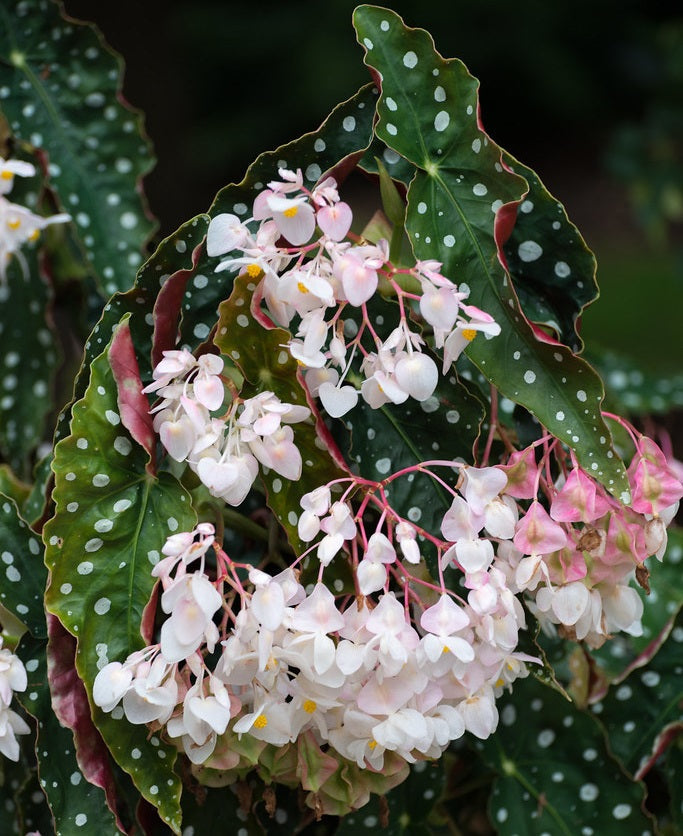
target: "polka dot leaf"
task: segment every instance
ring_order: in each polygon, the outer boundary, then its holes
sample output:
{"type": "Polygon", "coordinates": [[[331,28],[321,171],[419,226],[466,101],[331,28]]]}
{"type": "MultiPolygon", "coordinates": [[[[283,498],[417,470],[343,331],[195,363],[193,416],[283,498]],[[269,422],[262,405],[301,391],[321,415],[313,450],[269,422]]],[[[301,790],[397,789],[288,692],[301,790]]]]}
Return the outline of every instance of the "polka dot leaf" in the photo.
{"type": "Polygon", "coordinates": [[[613,684],[603,699],[592,707],[598,719],[606,729],[611,750],[629,772],[639,778],[644,776],[656,760],[683,731],[683,617],[679,615],[667,639],[647,664],[635,667],[625,676],[613,684]]]}
{"type": "Polygon", "coordinates": [[[641,809],[644,799],[644,786],[629,779],[608,753],[601,728],[590,714],[579,710],[554,690],[530,677],[515,683],[514,692],[499,699],[500,723],[496,733],[486,741],[476,743],[476,747],[497,773],[489,803],[489,815],[498,832],[522,836],[600,836],[611,833],[643,834],[652,832],[652,824],[641,809]]]}
{"type": "MultiPolygon", "coordinates": [[[[509,277],[501,263],[502,249],[514,225],[517,209],[530,192],[526,180],[502,166],[502,150],[482,131],[478,118],[478,83],[459,60],[445,60],[436,52],[430,35],[423,30],[406,28],[395,12],[370,6],[360,6],[353,15],[358,37],[366,53],[365,62],[381,78],[381,95],[378,104],[377,137],[417,168],[408,190],[406,229],[416,258],[440,261],[444,275],[470,288],[469,302],[490,313],[501,326],[502,333],[492,340],[479,336],[469,344],[468,356],[503,396],[529,410],[548,430],[576,451],[580,464],[614,494],[625,500],[630,497],[624,467],[611,445],[611,435],[599,412],[604,394],[601,382],[591,367],[564,345],[552,344],[525,318],[509,277]]],[[[540,257],[541,244],[531,241],[522,248],[523,261],[540,257]]]]}
{"type": "Polygon", "coordinates": [[[151,168],[153,155],[143,131],[141,117],[126,104],[121,95],[122,63],[92,26],[65,20],[57,4],[43,0],[20,0],[12,15],[8,8],[0,7],[0,56],[6,81],[0,88],[0,104],[14,136],[44,150],[48,156],[51,183],[71,216],[84,252],[93,267],[105,295],[131,286],[135,271],[142,261],[141,248],[154,229],[139,191],[141,177],[151,168]]]}
{"type": "Polygon", "coordinates": [[[46,637],[46,628],[43,598],[47,578],[47,574],[43,561],[44,546],[37,535],[33,533],[27,524],[22,518],[14,501],[5,495],[0,493],[0,604],[11,612],[26,626],[33,636],[42,638],[46,637]]]}
{"type": "Polygon", "coordinates": [[[25,762],[14,763],[5,758],[3,768],[5,786],[13,787],[15,792],[9,792],[5,804],[5,817],[3,821],[8,833],[19,835],[29,832],[51,833],[54,827],[52,815],[45,795],[40,786],[37,771],[27,774],[25,762]]]}
{"type": "MultiPolygon", "coordinates": [[[[97,671],[109,661],[122,660],[145,644],[139,628],[155,582],[150,572],[169,533],[192,529],[196,518],[185,491],[170,473],[154,475],[147,472],[148,454],[133,441],[121,423],[116,386],[106,350],[92,362],[90,379],[83,397],[73,406],[70,434],[55,447],[54,467],[56,515],[45,525],[46,561],[52,575],[46,598],[47,607],[78,640],[76,667],[90,694],[97,671]]],[[[176,751],[162,744],[155,747],[138,728],[95,709],[93,719],[118,764],[130,774],[139,790],[158,810],[163,819],[176,828],[179,815],[180,782],[172,769],[176,751]],[[166,789],[158,794],[159,785],[166,789]]]]}
{"type": "Polygon", "coordinates": [[[40,787],[45,796],[54,825],[48,832],[67,834],[91,833],[95,829],[104,833],[119,833],[114,815],[107,806],[103,790],[85,779],[76,757],[73,732],[62,725],[52,708],[46,660],[46,643],[25,635],[17,651],[27,667],[27,690],[16,696],[24,708],[38,723],[36,749],[40,787]]]}
{"type": "MultiPolygon", "coordinates": [[[[246,380],[240,396],[252,397],[262,391],[272,391],[282,402],[310,406],[304,389],[297,377],[297,363],[284,346],[290,339],[290,333],[282,328],[264,327],[265,317],[260,312],[255,315],[252,305],[254,286],[246,274],[236,278],[231,296],[220,307],[220,316],[215,342],[221,352],[235,363],[246,380]]],[[[304,494],[342,475],[343,462],[333,460],[335,447],[321,420],[316,425],[310,417],[306,422],[299,422],[292,425],[295,443],[300,451],[303,463],[302,477],[297,481],[284,479],[272,470],[262,476],[266,486],[269,505],[284,528],[294,549],[303,551],[305,547],[299,539],[297,529],[298,515],[301,511],[300,500],[304,494]]]]}
{"type": "Polygon", "coordinates": [[[52,407],[50,395],[55,386],[54,379],[59,356],[53,329],[46,314],[51,304],[51,293],[40,274],[36,249],[24,252],[27,269],[26,275],[17,259],[9,263],[6,285],[0,282],[0,302],[5,312],[20,311],[20,315],[5,315],[0,325],[0,454],[21,477],[29,479],[31,471],[31,456],[44,437],[46,419],[52,407]]]}
{"type": "Polygon", "coordinates": [[[514,227],[503,249],[508,268],[522,309],[529,320],[547,329],[555,338],[575,351],[580,351],[583,343],[577,329],[577,321],[583,310],[598,297],[595,257],[586,245],[577,229],[569,220],[563,206],[549,193],[535,173],[508,154],[503,153],[504,164],[527,180],[529,190],[519,207],[514,227]]]}

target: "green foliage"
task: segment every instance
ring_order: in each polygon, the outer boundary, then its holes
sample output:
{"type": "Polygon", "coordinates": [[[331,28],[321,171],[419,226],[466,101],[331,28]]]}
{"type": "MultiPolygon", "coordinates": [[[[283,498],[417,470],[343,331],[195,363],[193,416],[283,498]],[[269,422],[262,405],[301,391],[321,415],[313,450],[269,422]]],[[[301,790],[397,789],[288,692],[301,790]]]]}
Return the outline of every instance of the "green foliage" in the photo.
{"type": "Polygon", "coordinates": [[[588,826],[596,833],[643,833],[652,823],[641,810],[644,797],[643,786],[629,780],[609,753],[599,726],[589,714],[580,711],[556,692],[530,678],[516,684],[513,695],[501,700],[501,723],[495,736],[478,747],[498,774],[490,800],[491,819],[505,832],[527,834],[551,833],[572,836],[588,826]]]}
{"type": "Polygon", "coordinates": [[[104,295],[130,286],[130,273],[142,262],[141,249],[153,228],[137,191],[138,181],[152,165],[150,147],[141,133],[141,118],[121,101],[121,63],[93,28],[66,20],[55,3],[44,0],[23,0],[17,3],[3,1],[0,5],[0,58],[6,68],[0,88],[0,109],[15,136],[48,154],[50,183],[73,218],[82,255],[91,266],[104,295]]]}
{"type": "Polygon", "coordinates": [[[14,501],[4,494],[0,493],[0,543],[2,564],[0,568],[0,603],[14,615],[37,638],[47,638],[43,600],[47,574],[42,559],[44,549],[40,540],[31,530],[22,518],[14,501]]]}
{"type": "MultiPolygon", "coordinates": [[[[514,220],[515,208],[529,193],[527,181],[503,168],[501,151],[482,130],[478,122],[477,83],[458,60],[444,60],[435,52],[431,38],[424,30],[406,30],[395,13],[364,5],[354,13],[359,39],[366,49],[366,63],[380,74],[382,87],[376,131],[381,140],[417,167],[409,188],[406,226],[416,257],[441,260],[444,272],[470,287],[470,300],[504,325],[500,341],[474,339],[467,354],[505,397],[526,407],[553,433],[574,449],[581,464],[617,496],[628,497],[625,473],[610,444],[610,434],[598,410],[604,395],[600,380],[590,367],[561,345],[540,342],[520,311],[510,278],[499,262],[500,252],[514,220]]],[[[522,263],[536,261],[545,250],[552,249],[554,232],[550,223],[543,231],[549,239],[521,241],[516,251],[522,263]]]]}
{"type": "Polygon", "coordinates": [[[37,731],[36,742],[37,772],[54,824],[55,832],[70,835],[82,833],[85,826],[96,827],[107,833],[114,833],[118,830],[112,812],[108,809],[102,789],[87,780],[78,762],[73,732],[61,724],[52,707],[52,694],[49,686],[45,643],[26,638],[22,641],[20,653],[25,660],[29,678],[27,690],[20,701],[28,713],[36,719],[37,731]]]}
{"type": "MultiPolygon", "coordinates": [[[[123,659],[145,645],[139,630],[155,582],[149,571],[160,558],[160,549],[170,533],[191,529],[196,518],[185,491],[171,474],[164,472],[154,475],[148,472],[149,455],[134,441],[123,423],[118,392],[105,349],[90,365],[90,379],[84,397],[74,405],[70,435],[56,446],[54,464],[56,513],[45,528],[46,561],[52,573],[46,599],[48,607],[78,640],[76,663],[79,674],[89,691],[100,667],[110,661],[123,659]]],[[[138,730],[97,711],[95,722],[118,763],[131,774],[142,795],[155,805],[166,822],[178,822],[180,782],[172,770],[174,750],[141,737],[138,730]]]]}
{"type": "MultiPolygon", "coordinates": [[[[93,684],[100,669],[159,639],[158,591],[152,572],[168,536],[211,518],[230,557],[249,567],[280,556],[284,531],[296,556],[306,548],[296,529],[302,494],[352,473],[381,484],[394,472],[428,461],[487,459],[509,439],[487,436],[497,416],[488,388],[497,389],[514,418],[503,422],[517,441],[534,437],[539,421],[617,498],[627,498],[626,442],[602,420],[604,390],[599,376],[581,356],[580,315],[597,296],[594,258],[564,210],[535,174],[504,151],[481,129],[477,82],[459,60],[442,58],[426,31],[407,28],[391,10],[361,5],[353,18],[373,81],[335,109],[318,129],[257,158],[240,183],[221,188],[207,214],[195,216],[166,238],[142,267],[140,253],[153,228],[138,187],[151,159],[140,118],[121,101],[121,65],[92,28],[66,19],[57,4],[42,0],[0,1],[0,109],[11,133],[10,152],[37,163],[41,171],[11,194],[43,214],[63,208],[74,216],[71,229],[51,229],[9,267],[0,291],[3,306],[23,315],[1,322],[0,473],[0,595],[3,641],[25,661],[29,687],[17,699],[34,727],[17,766],[7,766],[0,785],[14,832],[82,833],[84,827],[108,832],[199,833],[237,823],[247,833],[351,833],[382,827],[389,834],[441,834],[462,826],[461,810],[474,808],[475,829],[524,834],[641,834],[659,825],[681,827],[681,644],[680,532],[673,529],[665,559],[639,574],[645,605],[642,636],[620,637],[601,649],[573,649],[565,639],[533,636],[523,647],[543,668],[499,698],[500,726],[491,739],[462,741],[440,760],[411,766],[388,750],[382,773],[330,756],[311,731],[280,748],[228,730],[221,740],[223,764],[194,767],[163,734],[94,707],[93,684]],[[209,221],[224,212],[248,218],[255,196],[284,168],[301,168],[306,187],[359,170],[379,185],[387,218],[376,214],[370,228],[387,230],[397,265],[431,259],[503,328],[494,340],[479,334],[429,399],[373,409],[362,401],[340,421],[320,414],[287,347],[292,332],[269,321],[250,275],[215,271],[219,259],[205,250],[209,221]],[[265,390],[312,411],[294,430],[304,466],[301,480],[287,480],[268,469],[242,508],[223,510],[185,467],[167,457],[158,442],[143,389],[166,350],[222,354],[228,391],[247,399],[265,390]],[[70,283],[80,288],[76,304],[86,321],[96,321],[71,378],[59,360],[74,335],[54,326],[53,313],[70,283]],[[53,450],[32,471],[51,418],[56,424],[53,450]],[[649,798],[641,779],[659,779],[666,799],[649,798]]],[[[601,352],[594,364],[606,378],[608,403],[637,416],[680,407],[679,378],[656,379],[601,352]]],[[[459,468],[439,467],[443,485],[424,473],[410,473],[380,485],[398,515],[437,537],[459,468]]],[[[383,339],[399,320],[390,290],[381,285],[382,311],[364,310],[383,339]]],[[[349,564],[337,559],[327,576],[337,593],[356,594],[349,564]]],[[[402,299],[417,330],[432,337],[413,300],[402,299]]],[[[439,574],[432,552],[427,554],[428,584],[439,574]]],[[[304,564],[302,583],[315,582],[314,566],[304,564]]],[[[358,357],[346,380],[360,386],[358,357]]]]}

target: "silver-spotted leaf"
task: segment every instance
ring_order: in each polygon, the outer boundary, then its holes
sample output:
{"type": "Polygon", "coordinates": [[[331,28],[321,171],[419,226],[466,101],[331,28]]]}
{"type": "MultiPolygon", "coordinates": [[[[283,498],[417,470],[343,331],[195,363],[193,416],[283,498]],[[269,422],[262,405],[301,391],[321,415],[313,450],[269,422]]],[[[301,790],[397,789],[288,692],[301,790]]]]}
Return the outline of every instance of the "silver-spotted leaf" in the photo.
{"type": "Polygon", "coordinates": [[[586,306],[598,298],[598,290],[595,278],[596,261],[575,226],[569,220],[563,206],[546,189],[536,173],[504,152],[503,157],[505,165],[525,179],[529,188],[524,200],[520,205],[513,231],[504,246],[505,260],[522,309],[529,320],[544,327],[563,344],[578,352],[583,344],[579,334],[577,320],[586,306]]]}
{"type": "Polygon", "coordinates": [[[136,271],[142,261],[141,248],[154,229],[140,196],[139,181],[152,165],[151,149],[143,131],[140,115],[122,102],[122,63],[92,26],[63,18],[58,4],[44,0],[22,0],[18,3],[0,2],[0,106],[15,136],[48,153],[50,181],[72,218],[85,254],[92,264],[106,295],[131,286],[136,271]]]}
{"type": "Polygon", "coordinates": [[[0,325],[0,355],[3,359],[3,373],[0,379],[0,454],[22,478],[29,478],[31,471],[31,455],[44,438],[46,419],[51,407],[50,393],[54,386],[54,377],[59,358],[53,327],[49,318],[52,295],[40,273],[36,249],[25,251],[22,265],[16,258],[8,265],[6,282],[0,281],[0,303],[5,314],[0,325]],[[11,309],[21,315],[6,315],[11,309]]]}
{"type": "Polygon", "coordinates": [[[86,780],[76,758],[73,732],[62,726],[52,708],[46,661],[46,642],[25,636],[17,650],[26,667],[28,682],[26,691],[17,695],[20,702],[28,713],[37,720],[37,735],[36,750],[40,787],[45,795],[54,824],[54,832],[70,836],[79,835],[94,828],[103,833],[114,834],[119,832],[114,816],[107,806],[104,791],[86,780]]]}
{"type": "Polygon", "coordinates": [[[611,687],[605,697],[591,708],[606,729],[611,750],[630,773],[639,776],[647,772],[655,759],[660,756],[674,738],[683,732],[683,618],[679,617],[668,638],[646,665],[633,669],[627,677],[611,687]]]}
{"type": "MultiPolygon", "coordinates": [[[[388,404],[376,410],[362,401],[344,417],[344,425],[350,433],[349,460],[363,477],[381,482],[391,474],[420,463],[433,460],[451,461],[459,458],[471,462],[475,443],[479,436],[484,410],[482,404],[454,374],[447,382],[442,382],[428,399],[420,403],[411,399],[400,405],[388,404]]],[[[443,516],[451,504],[452,496],[432,478],[424,473],[417,472],[399,477],[386,488],[387,499],[401,516],[438,537],[443,516]]],[[[457,471],[435,465],[434,472],[441,478],[454,484],[457,479],[457,471]]]]}
{"type": "Polygon", "coordinates": [[[494,735],[485,742],[476,743],[486,760],[498,773],[489,802],[490,818],[501,833],[536,836],[548,833],[558,836],[576,836],[581,833],[607,834],[611,833],[640,834],[650,831],[651,823],[641,809],[644,799],[644,786],[630,780],[608,753],[601,728],[589,713],[580,711],[554,690],[530,677],[515,683],[513,694],[499,698],[500,723],[494,735]]]}
{"type": "MultiPolygon", "coordinates": [[[[135,443],[121,424],[116,383],[105,351],[92,362],[90,379],[84,395],[73,407],[69,436],[56,445],[54,461],[56,514],[45,527],[46,561],[52,573],[46,601],[48,608],[78,640],[77,669],[90,695],[97,671],[109,661],[121,660],[144,645],[140,630],[144,609],[150,598],[155,581],[150,572],[168,535],[193,528],[196,519],[187,494],[174,477],[163,472],[154,477],[146,468],[150,457],[135,443]]],[[[93,719],[115,759],[132,777],[140,792],[157,807],[161,816],[173,829],[179,827],[180,783],[172,768],[176,752],[155,738],[156,746],[136,727],[94,709],[93,719]]]]}
{"type": "MultiPolygon", "coordinates": [[[[551,432],[575,450],[582,466],[625,502],[630,496],[623,466],[611,447],[611,436],[599,412],[604,392],[595,372],[566,347],[541,340],[524,316],[501,260],[502,248],[514,225],[516,209],[528,192],[527,181],[504,168],[501,149],[482,131],[478,117],[477,83],[458,60],[445,60],[435,51],[432,39],[424,30],[406,28],[396,13],[376,7],[360,6],[353,15],[358,37],[366,52],[365,61],[382,79],[376,134],[388,146],[417,167],[409,187],[406,227],[416,257],[441,261],[443,274],[470,288],[469,301],[492,315],[501,325],[502,335],[489,341],[480,336],[471,343],[467,354],[504,396],[528,408],[551,432]]],[[[530,245],[524,255],[531,258],[538,250],[530,245]]]]}
{"type": "Polygon", "coordinates": [[[25,624],[34,637],[43,639],[47,636],[43,599],[47,578],[47,573],[43,560],[44,547],[39,538],[22,518],[14,501],[4,494],[0,494],[0,603],[25,624]]]}

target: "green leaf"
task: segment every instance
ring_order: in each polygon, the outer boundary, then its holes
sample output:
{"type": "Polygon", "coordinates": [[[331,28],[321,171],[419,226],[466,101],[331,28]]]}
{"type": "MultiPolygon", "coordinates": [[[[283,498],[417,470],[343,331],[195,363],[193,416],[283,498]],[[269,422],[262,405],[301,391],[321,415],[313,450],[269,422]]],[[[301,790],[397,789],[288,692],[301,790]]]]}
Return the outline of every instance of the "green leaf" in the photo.
{"type": "Polygon", "coordinates": [[[18,479],[9,466],[5,464],[0,464],[0,493],[4,494],[13,500],[18,506],[22,506],[29,496],[31,489],[29,485],[18,479]]]}
{"type": "MultiPolygon", "coordinates": [[[[169,533],[190,530],[196,522],[187,494],[174,477],[165,472],[155,476],[147,472],[148,456],[121,425],[116,387],[106,350],[94,360],[86,393],[74,406],[70,435],[57,445],[54,459],[56,516],[45,526],[46,561],[52,573],[46,605],[78,640],[77,669],[90,695],[97,671],[109,661],[122,660],[145,644],[140,633],[143,611],[149,600],[155,581],[150,572],[169,533]]],[[[158,808],[161,817],[175,829],[179,826],[180,781],[171,770],[177,750],[147,739],[140,729],[95,709],[94,721],[119,765],[130,774],[141,793],[158,808]]]]}
{"type": "Polygon", "coordinates": [[[6,833],[21,836],[30,832],[49,833],[54,829],[53,819],[45,796],[40,786],[36,768],[27,764],[21,757],[19,761],[15,763],[5,759],[0,770],[0,786],[4,791],[3,796],[5,808],[8,815],[14,814],[15,819],[10,827],[9,821],[5,822],[6,833]]]}
{"type": "Polygon", "coordinates": [[[598,297],[595,257],[586,245],[577,229],[569,220],[563,207],[547,190],[534,172],[505,152],[502,159],[511,170],[525,178],[529,189],[519,208],[514,228],[504,247],[505,258],[521,307],[528,319],[549,329],[558,340],[578,352],[583,344],[577,330],[577,320],[585,308],[598,297]]]}
{"type": "Polygon", "coordinates": [[[669,637],[647,665],[636,668],[624,679],[611,687],[605,698],[591,708],[607,731],[611,750],[621,761],[629,772],[639,777],[646,772],[670,742],[669,730],[678,735],[683,729],[683,618],[679,617],[669,637]]]}
{"type": "Polygon", "coordinates": [[[555,691],[531,677],[515,683],[513,694],[498,699],[501,722],[493,736],[476,746],[498,773],[489,804],[489,813],[499,832],[529,836],[551,833],[555,836],[574,836],[581,833],[607,834],[616,833],[640,834],[651,829],[651,821],[640,811],[644,798],[643,786],[630,780],[608,753],[600,727],[591,715],[578,710],[555,691]]]}
{"type": "MultiPolygon", "coordinates": [[[[282,328],[269,327],[264,314],[254,308],[253,294],[255,286],[247,274],[236,277],[232,294],[220,307],[220,315],[215,345],[237,366],[248,383],[241,393],[243,397],[251,397],[262,391],[271,391],[283,402],[310,407],[306,391],[298,378],[297,363],[284,346],[292,336],[282,328]]],[[[309,420],[292,425],[295,443],[301,453],[303,464],[302,477],[297,481],[284,479],[272,470],[262,476],[268,492],[268,503],[286,532],[295,552],[305,548],[298,536],[297,523],[301,510],[300,499],[306,493],[342,475],[341,462],[333,459],[335,447],[322,422],[309,420]]]]}
{"type": "Polygon", "coordinates": [[[0,602],[26,625],[34,637],[43,638],[47,636],[43,599],[47,578],[47,573],[43,560],[44,546],[22,518],[14,501],[5,495],[0,493],[0,602]]]}
{"type": "Polygon", "coordinates": [[[103,790],[91,784],[85,779],[76,759],[73,732],[62,726],[52,708],[46,661],[46,642],[25,637],[17,650],[27,670],[28,682],[26,691],[16,695],[26,711],[36,719],[38,724],[36,748],[40,785],[48,801],[50,811],[54,819],[54,832],[69,836],[75,836],[94,828],[107,833],[119,832],[113,815],[107,806],[103,790]]]}
{"type": "Polygon", "coordinates": [[[0,3],[0,106],[15,136],[48,152],[51,183],[72,216],[84,251],[101,281],[106,295],[131,285],[133,274],[142,261],[140,250],[153,229],[138,190],[140,178],[152,167],[152,157],[139,114],[122,102],[122,63],[92,26],[64,20],[58,4],[41,0],[23,0],[19,3],[0,3]]]}
{"type": "MultiPolygon", "coordinates": [[[[529,190],[524,179],[503,169],[502,152],[481,129],[478,120],[477,83],[458,60],[444,60],[435,52],[431,38],[424,30],[407,29],[395,12],[363,5],[353,15],[359,39],[366,51],[366,63],[380,74],[382,87],[376,131],[381,140],[418,168],[409,186],[406,226],[416,257],[441,261],[443,273],[470,288],[469,302],[489,312],[501,325],[502,335],[489,341],[480,336],[471,343],[467,354],[504,396],[526,407],[555,435],[575,450],[582,466],[625,502],[630,495],[623,465],[612,449],[610,433],[599,412],[603,394],[601,382],[592,369],[563,346],[539,341],[520,309],[510,281],[499,260],[502,244],[512,228],[516,208],[529,190]]],[[[533,258],[538,249],[528,246],[524,257],[533,258]]]]}
{"type": "Polygon", "coordinates": [[[34,528],[38,529],[40,520],[45,515],[48,502],[48,493],[53,474],[51,469],[52,451],[44,457],[36,464],[33,475],[34,481],[31,490],[22,507],[22,512],[25,518],[34,528]]]}
{"type": "Polygon", "coordinates": [[[3,359],[3,376],[0,382],[0,453],[22,479],[30,478],[31,455],[43,439],[47,415],[52,408],[50,395],[59,358],[53,330],[47,318],[52,296],[39,271],[36,249],[27,249],[23,254],[27,270],[15,258],[8,266],[6,284],[0,283],[0,302],[5,312],[12,310],[21,314],[5,315],[0,326],[0,355],[3,359]]]}

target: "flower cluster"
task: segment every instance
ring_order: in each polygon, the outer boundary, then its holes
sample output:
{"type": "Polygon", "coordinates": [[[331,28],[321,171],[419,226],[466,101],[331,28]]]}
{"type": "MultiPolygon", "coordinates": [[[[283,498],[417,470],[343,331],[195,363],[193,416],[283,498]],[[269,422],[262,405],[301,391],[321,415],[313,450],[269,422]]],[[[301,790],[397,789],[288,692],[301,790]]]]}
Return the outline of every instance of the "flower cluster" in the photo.
{"type": "Polygon", "coordinates": [[[18,761],[20,751],[16,735],[26,734],[30,733],[30,729],[26,722],[10,707],[14,692],[23,692],[27,686],[27,675],[23,664],[18,657],[7,649],[2,647],[3,639],[0,635],[0,753],[14,761],[18,761]]]}
{"type": "Polygon", "coordinates": [[[155,408],[154,427],[170,455],[177,461],[186,461],[213,495],[234,506],[241,504],[251,488],[258,473],[259,464],[273,470],[285,478],[295,480],[301,476],[302,460],[290,424],[305,420],[311,413],[307,407],[282,402],[269,390],[247,399],[233,398],[223,416],[215,417],[211,415],[223,406],[226,394],[221,374],[224,363],[221,357],[207,353],[197,359],[187,350],[164,351],[164,358],[154,369],[154,381],[143,391],[157,392],[162,401],[155,408]]]}
{"type": "MultiPolygon", "coordinates": [[[[212,535],[211,527],[203,523],[195,532],[171,536],[164,547],[165,558],[153,570],[165,586],[160,605],[169,616],[162,626],[159,644],[134,653],[123,663],[111,662],[98,673],[93,694],[96,704],[110,712],[120,703],[129,722],[163,724],[169,738],[178,740],[192,763],[214,765],[211,758],[219,738],[227,732],[283,747],[310,731],[319,746],[326,746],[362,768],[382,769],[385,752],[394,751],[407,762],[436,757],[466,730],[486,738],[496,726],[495,692],[505,683],[526,673],[523,656],[511,652],[517,640],[502,644],[494,634],[483,635],[479,613],[444,590],[432,593],[430,605],[382,590],[376,600],[362,594],[344,596],[341,608],[322,581],[305,590],[292,567],[274,577],[254,567],[249,570],[249,591],[239,581],[236,569],[217,548],[218,563],[231,574],[230,593],[239,596],[240,607],[229,628],[223,631],[220,659],[212,671],[207,668],[203,652],[212,653],[220,636],[213,619],[224,603],[221,592],[223,573],[212,583],[204,572],[204,556],[212,535]],[[188,563],[200,560],[197,571],[188,571],[188,563]]],[[[369,539],[365,561],[380,564],[396,558],[391,542],[377,533],[369,539]]],[[[516,626],[524,623],[520,606],[511,614],[516,626]]]]}
{"type": "Polygon", "coordinates": [[[418,465],[450,492],[453,500],[441,520],[439,536],[403,519],[386,499],[389,484],[416,471],[410,467],[378,483],[349,475],[303,496],[298,534],[311,546],[275,577],[256,567],[234,563],[214,540],[213,526],[203,523],[195,531],[171,536],[153,573],[162,582],[161,608],[166,615],[157,644],[104,667],[95,679],[94,700],[108,712],[120,703],[130,722],[161,725],[194,764],[223,770],[240,765],[229,741],[243,736],[282,748],[306,736],[328,755],[379,772],[389,752],[406,762],[437,757],[465,731],[486,739],[497,727],[496,697],[538,660],[518,652],[519,631],[526,627],[522,599],[544,625],[557,625],[568,635],[598,647],[613,630],[639,635],[642,603],[629,581],[650,554],[661,554],[666,539],[665,524],[675,511],[683,488],[654,442],[635,435],[636,454],[629,470],[633,498],[627,508],[616,501],[575,464],[563,470],[566,454],[552,438],[511,455],[503,466],[477,467],[442,461],[418,465]],[[325,570],[342,553],[352,569],[353,587],[334,596],[325,580],[325,570]],[[465,581],[462,595],[445,579],[448,570],[456,570],[465,581]],[[452,487],[433,471],[445,466],[456,479],[452,487]],[[209,571],[205,557],[211,546],[217,558],[209,571]],[[219,658],[210,668],[206,659],[220,646],[219,658]],[[305,588],[300,580],[302,570],[311,578],[305,588]]]}
{"type": "Polygon", "coordinates": [[[41,231],[50,224],[68,222],[70,218],[69,214],[61,213],[48,217],[38,216],[23,206],[11,202],[4,196],[10,192],[13,186],[15,176],[30,177],[35,175],[35,168],[32,164],[18,160],[6,160],[0,157],[0,281],[5,279],[7,266],[13,254],[20,257],[20,249],[27,241],[35,241],[39,236],[41,231]]]}
{"type": "MultiPolygon", "coordinates": [[[[664,555],[667,527],[683,494],[683,485],[658,446],[615,415],[635,448],[628,470],[630,495],[615,499],[580,466],[573,452],[548,433],[519,451],[496,420],[493,402],[488,442],[477,466],[454,460],[422,461],[373,482],[344,467],[331,482],[309,489],[287,516],[304,546],[288,563],[238,563],[225,552],[210,522],[168,538],[152,574],[160,580],[162,622],[154,644],[132,653],[124,662],[103,660],[93,688],[93,701],[104,710],[159,731],[186,755],[198,775],[213,769],[211,780],[236,780],[258,764],[266,746],[287,750],[276,757],[294,783],[305,773],[320,788],[337,769],[354,770],[354,783],[364,785],[364,776],[394,777],[411,762],[438,757],[466,731],[484,740],[498,724],[497,697],[542,660],[518,650],[529,613],[545,629],[597,648],[617,630],[640,636],[643,605],[633,581],[648,589],[647,557],[664,555]],[[421,514],[402,515],[392,503],[396,482],[419,474],[450,496],[432,530],[418,525],[421,514]],[[495,435],[502,451],[497,463],[489,464],[495,435]]],[[[391,264],[387,241],[369,242],[350,233],[352,214],[330,177],[309,192],[300,173],[280,169],[280,177],[259,194],[247,221],[225,213],[211,220],[207,241],[208,256],[221,259],[216,269],[246,273],[253,283],[253,305],[264,304],[270,317],[291,330],[287,348],[301,367],[310,397],[318,397],[329,418],[343,417],[361,400],[370,408],[433,397],[440,378],[478,333],[495,338],[501,328],[487,313],[467,304],[468,289],[441,275],[438,262],[420,262],[405,270],[391,264]],[[379,292],[395,298],[391,323],[371,314],[369,304],[379,292]]],[[[217,354],[167,350],[144,391],[157,395],[153,425],[171,458],[188,465],[215,498],[239,507],[252,489],[260,465],[293,482],[302,478],[303,462],[292,425],[310,419],[310,408],[282,401],[270,390],[243,397],[217,354]]]]}
{"type": "Polygon", "coordinates": [[[350,234],[352,212],[348,205],[340,200],[335,180],[329,177],[311,191],[304,188],[302,173],[279,169],[280,181],[273,181],[255,198],[252,217],[243,221],[231,214],[220,214],[210,221],[206,250],[211,257],[230,256],[220,261],[215,270],[245,270],[254,279],[260,279],[259,291],[271,316],[282,326],[296,326],[295,336],[288,343],[289,352],[306,370],[305,380],[312,394],[318,397],[329,415],[340,418],[356,405],[360,395],[373,409],[387,403],[401,404],[410,397],[422,402],[434,393],[439,377],[437,363],[424,349],[424,339],[410,327],[409,312],[419,316],[433,331],[435,349],[442,350],[444,374],[479,331],[491,338],[500,332],[500,326],[488,314],[464,302],[469,291],[440,274],[439,262],[419,262],[411,269],[397,269],[390,263],[387,241],[369,243],[350,234]],[[380,338],[366,308],[382,283],[397,298],[399,322],[387,336],[380,338]],[[363,380],[360,390],[345,381],[355,356],[360,355],[363,380]]]}

